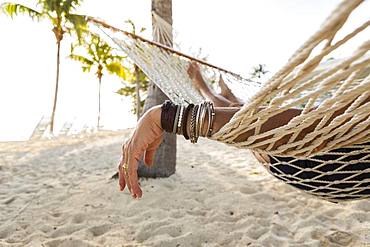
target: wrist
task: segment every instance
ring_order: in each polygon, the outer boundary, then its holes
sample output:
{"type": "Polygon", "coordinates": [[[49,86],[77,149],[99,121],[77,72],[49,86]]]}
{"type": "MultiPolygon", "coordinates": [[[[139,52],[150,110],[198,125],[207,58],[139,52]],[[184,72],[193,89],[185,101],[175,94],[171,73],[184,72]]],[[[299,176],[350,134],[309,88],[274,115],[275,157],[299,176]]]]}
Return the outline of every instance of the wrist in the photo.
{"type": "Polygon", "coordinates": [[[186,117],[185,121],[187,124],[187,132],[189,136],[192,143],[196,143],[199,137],[210,137],[213,132],[213,125],[215,114],[213,103],[205,101],[191,108],[191,113],[186,117]]]}
{"type": "Polygon", "coordinates": [[[210,137],[213,132],[213,123],[215,119],[215,112],[214,108],[213,103],[209,102],[203,102],[197,105],[190,104],[188,105],[177,105],[170,101],[166,101],[160,106],[158,106],[152,110],[153,118],[155,122],[160,124],[161,128],[162,129],[167,132],[175,134],[183,135],[186,140],[190,140],[192,143],[196,143],[199,137],[210,137]]]}

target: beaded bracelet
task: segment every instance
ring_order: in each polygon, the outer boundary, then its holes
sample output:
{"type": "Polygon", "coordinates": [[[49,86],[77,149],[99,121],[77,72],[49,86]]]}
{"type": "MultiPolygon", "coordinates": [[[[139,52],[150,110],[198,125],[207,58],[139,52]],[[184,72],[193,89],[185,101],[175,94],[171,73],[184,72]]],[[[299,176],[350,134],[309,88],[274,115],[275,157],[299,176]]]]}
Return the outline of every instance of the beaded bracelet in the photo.
{"type": "Polygon", "coordinates": [[[194,105],[196,106],[192,109],[191,120],[190,125],[191,123],[190,130],[190,137],[191,143],[195,143],[197,142],[196,131],[196,121],[198,113],[199,105],[194,105]]]}
{"type": "Polygon", "coordinates": [[[187,120],[189,116],[189,114],[192,110],[194,108],[194,104],[189,104],[186,108],[184,114],[184,118],[183,116],[184,122],[182,128],[182,133],[185,139],[188,140],[189,140],[189,136],[187,130],[187,120]]]}
{"type": "Polygon", "coordinates": [[[177,130],[177,126],[180,112],[181,106],[179,106],[181,105],[177,106],[175,117],[175,119],[173,123],[172,129],[172,133],[176,134],[177,130]]]}
{"type": "Polygon", "coordinates": [[[172,102],[168,100],[162,104],[161,110],[162,108],[161,115],[161,125],[163,129],[167,132],[172,132],[173,128],[173,124],[175,120],[175,115],[177,110],[177,106],[172,102]]]}
{"type": "Polygon", "coordinates": [[[177,134],[181,134],[182,130],[182,127],[181,129],[183,122],[182,124],[183,120],[184,108],[185,108],[184,106],[180,106],[180,112],[177,124],[176,133],[177,134]]]}

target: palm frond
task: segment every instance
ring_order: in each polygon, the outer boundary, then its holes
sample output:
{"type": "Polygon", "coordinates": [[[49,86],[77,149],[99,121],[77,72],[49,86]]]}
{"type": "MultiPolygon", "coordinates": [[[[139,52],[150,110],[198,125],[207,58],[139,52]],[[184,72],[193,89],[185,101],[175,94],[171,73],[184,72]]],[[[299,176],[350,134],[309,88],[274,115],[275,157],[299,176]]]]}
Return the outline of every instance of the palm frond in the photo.
{"type": "Polygon", "coordinates": [[[106,65],[106,67],[107,71],[113,74],[115,74],[121,78],[123,78],[125,80],[127,79],[127,75],[130,74],[130,73],[127,68],[124,67],[121,63],[117,62],[112,62],[106,65]]]}
{"type": "Polygon", "coordinates": [[[39,12],[38,11],[24,5],[14,3],[6,2],[0,5],[0,13],[2,12],[8,15],[12,18],[20,14],[25,14],[34,19],[40,20],[43,16],[43,14],[39,12]]]}
{"type": "Polygon", "coordinates": [[[117,94],[125,96],[130,96],[134,94],[136,89],[135,85],[123,85],[125,86],[121,88],[116,91],[117,94]]]}
{"type": "Polygon", "coordinates": [[[80,5],[82,1],[80,0],[64,0],[61,4],[62,8],[68,13],[72,10],[74,10],[80,5]]]}
{"type": "Polygon", "coordinates": [[[91,67],[94,63],[94,62],[85,57],[81,56],[82,55],[70,54],[69,57],[70,58],[81,63],[85,66],[89,66],[91,67]]]}
{"type": "Polygon", "coordinates": [[[90,72],[92,67],[90,66],[82,66],[83,73],[84,72],[90,72]]]}
{"type": "Polygon", "coordinates": [[[39,4],[43,7],[44,12],[55,12],[58,17],[60,17],[62,12],[61,1],[59,0],[38,0],[39,4]]]}
{"type": "Polygon", "coordinates": [[[129,19],[124,22],[130,25],[132,30],[130,31],[135,34],[136,34],[136,27],[134,23],[131,19],[129,19]]]}
{"type": "Polygon", "coordinates": [[[110,58],[115,61],[119,61],[123,60],[127,58],[127,56],[113,55],[111,55],[110,58]]]}
{"type": "Polygon", "coordinates": [[[87,19],[85,15],[71,14],[67,13],[65,17],[67,21],[71,23],[73,25],[73,29],[72,29],[77,35],[79,41],[81,42],[81,38],[82,40],[83,33],[87,32],[87,19]]]}

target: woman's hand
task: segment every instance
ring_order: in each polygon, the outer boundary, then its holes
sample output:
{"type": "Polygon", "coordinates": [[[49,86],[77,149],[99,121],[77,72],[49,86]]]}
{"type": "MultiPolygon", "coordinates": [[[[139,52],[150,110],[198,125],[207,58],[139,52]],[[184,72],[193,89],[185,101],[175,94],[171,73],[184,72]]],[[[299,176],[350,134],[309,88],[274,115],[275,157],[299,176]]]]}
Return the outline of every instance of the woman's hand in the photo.
{"type": "Polygon", "coordinates": [[[119,173],[119,182],[120,190],[123,191],[126,184],[133,198],[141,198],[142,194],[142,191],[138,183],[138,174],[137,176],[138,161],[144,157],[144,162],[147,166],[151,166],[153,164],[155,153],[162,141],[163,134],[163,130],[161,126],[161,106],[156,106],[145,113],[140,119],[132,135],[125,143],[122,148],[122,156],[118,167],[119,173]]]}

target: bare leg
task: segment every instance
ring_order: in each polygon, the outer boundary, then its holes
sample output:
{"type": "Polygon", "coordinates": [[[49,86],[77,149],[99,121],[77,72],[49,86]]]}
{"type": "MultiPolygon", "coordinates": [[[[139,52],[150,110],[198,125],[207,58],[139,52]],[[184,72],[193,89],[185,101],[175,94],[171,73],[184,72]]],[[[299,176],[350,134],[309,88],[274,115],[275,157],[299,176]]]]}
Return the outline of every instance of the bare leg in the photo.
{"type": "Polygon", "coordinates": [[[189,66],[188,70],[187,71],[193,83],[193,84],[199,91],[203,97],[212,102],[213,102],[216,107],[227,107],[234,104],[232,102],[223,96],[221,95],[216,94],[205,82],[201,74],[199,66],[194,62],[192,62],[189,66]]]}
{"type": "MultiPolygon", "coordinates": [[[[219,83],[221,90],[221,94],[217,94],[210,88],[208,86],[205,82],[201,74],[199,66],[194,62],[189,65],[188,72],[189,76],[192,80],[194,86],[198,89],[202,96],[214,103],[215,107],[221,107],[242,106],[244,103],[235,96],[223,80],[222,76],[220,76],[219,83]]],[[[270,160],[268,156],[264,154],[253,151],[251,152],[259,162],[263,164],[266,164],[270,162],[270,160]]]]}

